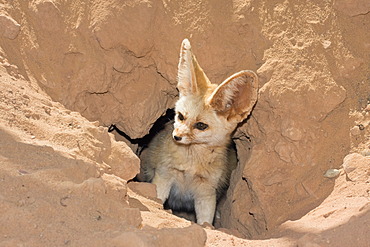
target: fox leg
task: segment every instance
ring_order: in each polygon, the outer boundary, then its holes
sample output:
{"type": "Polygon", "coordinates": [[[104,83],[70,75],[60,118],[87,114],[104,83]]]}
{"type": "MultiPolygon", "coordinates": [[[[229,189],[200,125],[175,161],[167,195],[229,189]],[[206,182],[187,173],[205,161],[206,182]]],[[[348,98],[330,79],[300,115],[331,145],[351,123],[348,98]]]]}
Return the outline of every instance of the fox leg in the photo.
{"type": "Polygon", "coordinates": [[[156,185],[157,195],[157,197],[163,201],[164,204],[169,195],[172,184],[172,180],[171,178],[167,178],[167,176],[160,176],[156,173],[152,181],[152,183],[156,185]]]}
{"type": "Polygon", "coordinates": [[[209,189],[203,189],[200,194],[199,192],[194,195],[195,211],[196,213],[197,223],[201,225],[206,222],[212,225],[215,213],[216,205],[216,193],[215,189],[211,188],[207,188],[209,189]]]}

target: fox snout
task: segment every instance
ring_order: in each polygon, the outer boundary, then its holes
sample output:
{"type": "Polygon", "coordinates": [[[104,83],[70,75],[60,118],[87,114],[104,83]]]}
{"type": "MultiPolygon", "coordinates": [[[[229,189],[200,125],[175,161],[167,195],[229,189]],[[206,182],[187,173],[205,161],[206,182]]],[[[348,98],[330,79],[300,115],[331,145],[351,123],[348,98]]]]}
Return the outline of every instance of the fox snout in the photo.
{"type": "Polygon", "coordinates": [[[176,128],[175,128],[172,134],[173,140],[178,143],[187,144],[189,143],[191,138],[189,136],[189,130],[185,127],[187,126],[180,126],[176,128]]]}
{"type": "Polygon", "coordinates": [[[180,132],[176,129],[175,129],[172,134],[173,139],[177,142],[181,142],[181,141],[186,138],[184,138],[185,136],[186,135],[180,132]]]}
{"type": "Polygon", "coordinates": [[[182,137],[180,136],[173,135],[173,139],[176,141],[181,141],[182,139],[182,137]]]}

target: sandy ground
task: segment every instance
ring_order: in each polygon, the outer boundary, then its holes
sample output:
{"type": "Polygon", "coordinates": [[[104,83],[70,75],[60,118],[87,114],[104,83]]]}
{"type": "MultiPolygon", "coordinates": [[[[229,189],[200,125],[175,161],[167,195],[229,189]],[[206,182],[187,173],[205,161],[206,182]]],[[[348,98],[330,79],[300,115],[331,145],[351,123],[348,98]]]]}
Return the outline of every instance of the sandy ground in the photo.
{"type": "MultiPolygon", "coordinates": [[[[0,182],[1,223],[0,234],[1,246],[102,246],[108,243],[121,243],[123,239],[137,242],[137,235],[127,233],[142,231],[149,235],[148,226],[156,229],[189,227],[191,223],[165,212],[154,198],[155,190],[150,186],[139,186],[135,183],[128,187],[126,181],[114,175],[110,175],[104,172],[104,162],[98,162],[70,146],[71,140],[79,140],[79,136],[87,133],[86,126],[90,133],[98,133],[100,128],[77,114],[66,109],[61,104],[53,102],[38,86],[22,79],[11,77],[2,66],[1,73],[1,96],[0,111],[1,115],[0,182]],[[75,123],[76,127],[73,133],[61,135],[75,123]]],[[[219,231],[206,228],[206,246],[369,246],[370,237],[369,175],[370,158],[359,154],[352,154],[347,157],[339,176],[335,180],[334,190],[322,203],[298,220],[285,222],[274,232],[260,240],[246,240],[223,232],[233,233],[228,230],[219,231]]],[[[92,137],[82,144],[98,148],[99,137],[92,137]]],[[[143,246],[150,246],[151,241],[147,236],[143,246]]]]}
{"type": "Polygon", "coordinates": [[[335,246],[370,246],[369,210],[370,124],[369,40],[370,8],[368,1],[337,0],[333,2],[313,1],[234,1],[226,3],[220,0],[180,2],[176,1],[116,0],[72,1],[66,0],[0,1],[0,246],[174,246],[258,246],[298,246],[302,247],[335,246]],[[195,55],[212,82],[220,82],[235,72],[245,69],[257,71],[260,80],[259,99],[248,121],[238,128],[235,136],[239,165],[233,174],[225,203],[221,209],[221,229],[200,226],[165,211],[158,200],[153,185],[132,181],[139,170],[140,160],[135,154],[140,138],[147,134],[154,121],[173,105],[177,98],[176,73],[180,41],[190,37],[195,55]],[[107,133],[111,123],[126,134],[122,136],[116,132],[107,133]]]}

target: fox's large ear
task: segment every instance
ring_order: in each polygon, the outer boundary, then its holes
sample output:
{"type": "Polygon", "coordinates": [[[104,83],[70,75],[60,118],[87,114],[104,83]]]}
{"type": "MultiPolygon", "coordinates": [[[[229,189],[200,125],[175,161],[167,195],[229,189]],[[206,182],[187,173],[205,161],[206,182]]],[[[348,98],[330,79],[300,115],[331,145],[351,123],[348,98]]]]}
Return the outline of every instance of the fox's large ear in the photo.
{"type": "Polygon", "coordinates": [[[208,84],[210,84],[209,80],[202,69],[199,65],[195,57],[192,53],[190,43],[188,39],[184,39],[181,46],[180,54],[180,58],[178,66],[178,83],[177,87],[180,93],[180,96],[184,95],[195,94],[204,94],[208,88],[208,84]]]}
{"type": "Polygon", "coordinates": [[[233,75],[227,79],[217,87],[211,95],[209,99],[209,103],[219,114],[223,115],[229,119],[234,119],[237,121],[241,121],[248,116],[253,107],[257,100],[258,84],[258,78],[256,74],[252,71],[244,70],[246,71],[241,71],[233,75]]]}

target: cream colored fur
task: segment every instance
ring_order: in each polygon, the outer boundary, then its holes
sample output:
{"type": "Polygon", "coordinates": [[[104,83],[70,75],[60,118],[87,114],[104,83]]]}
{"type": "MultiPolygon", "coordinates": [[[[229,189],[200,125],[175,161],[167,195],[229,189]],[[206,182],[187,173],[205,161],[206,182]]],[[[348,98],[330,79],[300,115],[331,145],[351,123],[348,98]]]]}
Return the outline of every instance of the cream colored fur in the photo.
{"type": "Polygon", "coordinates": [[[256,74],[251,71],[242,71],[233,75],[219,85],[211,84],[192,53],[190,42],[186,39],[182,42],[178,72],[178,87],[180,95],[175,107],[176,115],[174,122],[167,125],[153,140],[149,145],[148,149],[142,157],[142,175],[146,181],[150,181],[157,186],[157,196],[164,202],[168,199],[174,210],[183,208],[190,209],[194,207],[198,224],[208,223],[212,224],[216,207],[217,193],[227,186],[230,174],[236,163],[235,153],[228,148],[231,141],[231,134],[239,123],[248,116],[257,99],[257,92],[258,82],[256,74]]]}

